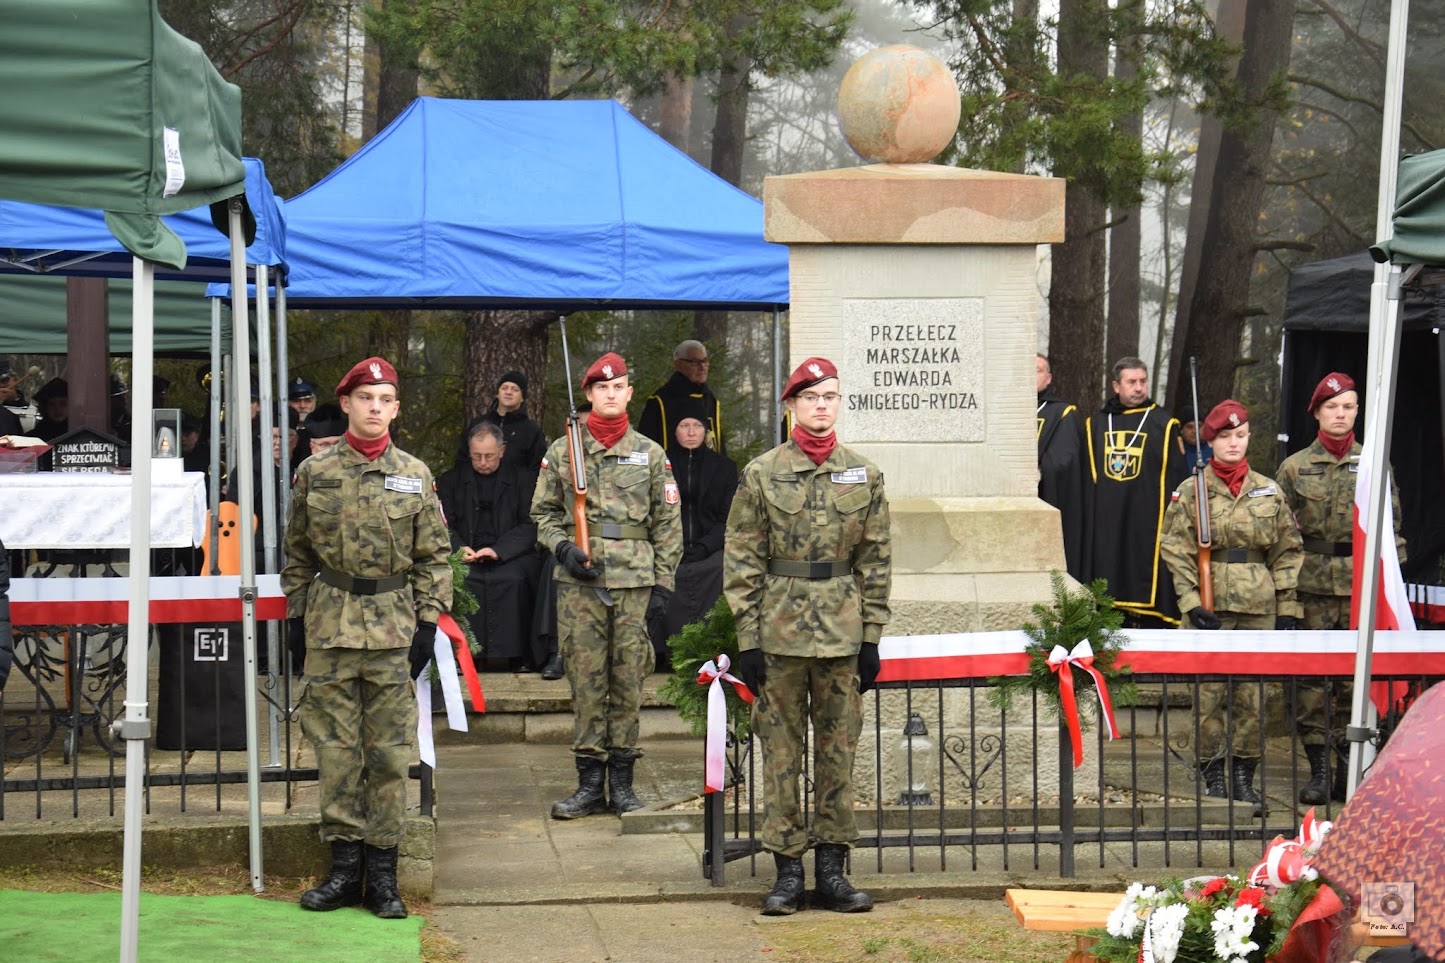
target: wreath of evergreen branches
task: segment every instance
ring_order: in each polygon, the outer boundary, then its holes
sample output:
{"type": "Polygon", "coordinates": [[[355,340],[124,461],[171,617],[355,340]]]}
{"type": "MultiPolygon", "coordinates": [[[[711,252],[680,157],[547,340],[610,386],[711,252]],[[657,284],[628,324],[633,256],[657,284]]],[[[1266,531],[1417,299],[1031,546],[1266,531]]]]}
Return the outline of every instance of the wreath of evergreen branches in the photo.
{"type": "MultiPolygon", "coordinates": [[[[735,660],[738,650],[734,619],[724,597],[719,597],[711,611],[701,619],[690,624],[668,639],[674,673],[661,687],[659,694],[678,709],[681,718],[688,722],[694,735],[702,735],[706,732],[708,686],[697,685],[697,674],[704,664],[723,653],[735,660]]],[[[751,729],[751,707],[738,696],[732,684],[724,682],[722,687],[727,699],[728,718],[739,742],[747,740],[751,729]]]]}
{"type": "Polygon", "coordinates": [[[468,572],[468,564],[462,561],[462,551],[459,549],[449,555],[448,559],[452,572],[453,595],[450,613],[461,629],[474,656],[481,656],[482,647],[473,634],[468,616],[478,611],[480,607],[479,601],[471,590],[466,587],[466,579],[468,572]]]}
{"type": "MultiPolygon", "coordinates": [[[[1102,578],[1075,591],[1068,590],[1062,573],[1051,572],[1052,605],[1036,604],[1031,608],[1035,620],[1023,624],[1022,631],[1032,640],[1025,650],[1029,657],[1029,669],[1026,675],[989,678],[991,702],[1002,710],[1012,709],[1014,697],[1039,692],[1055,717],[1060,713],[1060,689],[1057,677],[1046,660],[1056,644],[1069,650],[1086,638],[1094,651],[1094,667],[1106,681],[1113,704],[1127,706],[1137,702],[1137,688],[1126,678],[1131,670],[1117,667],[1117,658],[1127,640],[1120,632],[1124,617],[1107,593],[1107,582],[1102,578]]],[[[1077,666],[1069,666],[1073,674],[1076,699],[1081,707],[1094,688],[1093,678],[1077,666]]],[[[1080,712],[1081,729],[1088,729],[1089,713],[1080,712]]]]}

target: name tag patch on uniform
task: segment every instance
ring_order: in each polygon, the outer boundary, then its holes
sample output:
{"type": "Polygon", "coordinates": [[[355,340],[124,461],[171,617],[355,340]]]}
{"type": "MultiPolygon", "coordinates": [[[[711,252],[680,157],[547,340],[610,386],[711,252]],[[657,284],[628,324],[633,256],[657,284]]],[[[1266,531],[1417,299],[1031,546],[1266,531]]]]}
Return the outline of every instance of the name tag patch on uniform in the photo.
{"type": "Polygon", "coordinates": [[[1251,490],[1247,493],[1247,497],[1258,497],[1274,495],[1278,494],[1276,487],[1272,485],[1255,488],[1251,490]]]}
{"type": "Polygon", "coordinates": [[[676,483],[670,482],[666,482],[664,488],[665,502],[669,505],[677,505],[680,501],[680,496],[679,489],[676,483]]]}
{"type": "Polygon", "coordinates": [[[325,478],[312,479],[312,487],[317,488],[337,488],[341,487],[342,483],[341,479],[337,478],[329,479],[325,478]]]}
{"type": "Polygon", "coordinates": [[[861,466],[848,468],[843,471],[831,473],[830,478],[833,483],[840,484],[862,484],[867,482],[867,469],[861,466]]]}
{"type": "Polygon", "coordinates": [[[384,489],[398,492],[418,494],[422,492],[422,479],[403,476],[387,475],[384,482],[384,489]]]}
{"type": "Polygon", "coordinates": [[[1358,464],[1353,463],[1349,465],[1348,470],[1351,472],[1358,473],[1360,469],[1358,464]]]}
{"type": "Polygon", "coordinates": [[[634,465],[646,466],[650,464],[649,453],[646,451],[635,451],[623,456],[618,456],[617,461],[618,464],[634,465]]]}
{"type": "Polygon", "coordinates": [[[1303,475],[1323,475],[1325,470],[1323,467],[1317,467],[1315,468],[1300,468],[1298,474],[1303,475]]]}

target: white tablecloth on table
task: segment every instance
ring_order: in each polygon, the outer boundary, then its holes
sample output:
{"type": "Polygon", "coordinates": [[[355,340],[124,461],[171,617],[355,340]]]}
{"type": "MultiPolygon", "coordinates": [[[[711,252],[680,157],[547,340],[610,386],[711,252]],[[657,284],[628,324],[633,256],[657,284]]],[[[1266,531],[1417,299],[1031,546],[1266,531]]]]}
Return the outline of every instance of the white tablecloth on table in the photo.
{"type": "MultiPolygon", "coordinates": [[[[7,549],[126,549],[130,543],[132,476],[106,473],[41,473],[0,475],[0,537],[7,549]]],[[[207,501],[203,472],[189,472],[151,479],[151,546],[157,549],[199,546],[204,536],[207,501]]]]}

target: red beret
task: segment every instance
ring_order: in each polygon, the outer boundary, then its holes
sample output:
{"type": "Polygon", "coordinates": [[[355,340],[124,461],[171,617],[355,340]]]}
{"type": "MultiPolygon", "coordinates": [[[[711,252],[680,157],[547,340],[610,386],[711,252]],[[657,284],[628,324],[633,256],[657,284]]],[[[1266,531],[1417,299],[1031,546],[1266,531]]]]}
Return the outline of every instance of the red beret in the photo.
{"type": "Polygon", "coordinates": [[[388,384],[398,386],[398,379],[394,367],[382,357],[372,357],[357,363],[337,385],[336,394],[338,398],[349,394],[358,387],[365,385],[388,384]]]}
{"type": "Polygon", "coordinates": [[[783,389],[780,400],[785,400],[805,389],[826,380],[839,377],[835,365],[825,358],[815,356],[807,359],[796,368],[783,389]]]}
{"type": "Polygon", "coordinates": [[[1309,403],[1308,410],[1312,415],[1323,402],[1348,391],[1355,390],[1355,384],[1352,378],[1343,372],[1331,372],[1320,381],[1314,390],[1309,403]]]}
{"type": "Polygon", "coordinates": [[[1206,442],[1212,442],[1219,432],[1227,428],[1235,428],[1248,422],[1248,410],[1236,400],[1227,399],[1214,407],[1202,423],[1201,435],[1206,442]]]}
{"type": "Polygon", "coordinates": [[[584,390],[594,383],[612,380],[626,376],[628,372],[626,364],[622,357],[614,352],[608,352],[597,359],[587,370],[584,376],[582,386],[584,390]]]}

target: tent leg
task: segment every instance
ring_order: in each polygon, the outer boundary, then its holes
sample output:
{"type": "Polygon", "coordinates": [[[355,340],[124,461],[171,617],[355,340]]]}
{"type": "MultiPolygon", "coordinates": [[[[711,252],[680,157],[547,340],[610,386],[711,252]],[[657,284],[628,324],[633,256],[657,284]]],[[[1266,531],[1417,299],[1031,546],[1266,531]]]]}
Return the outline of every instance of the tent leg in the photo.
{"type": "Polygon", "coordinates": [[[777,401],[781,394],[784,382],[783,375],[781,311],[775,306],[773,312],[773,382],[772,389],[773,407],[772,430],[772,444],[780,443],[783,439],[783,407],[781,402],[777,401]]]}
{"type": "MultiPolygon", "coordinates": [[[[271,455],[271,439],[275,429],[279,429],[282,450],[287,449],[288,423],[285,417],[286,399],[284,392],[272,400],[273,374],[269,301],[269,270],[264,264],[254,267],[256,282],[256,320],[258,355],[258,384],[260,396],[260,447],[261,519],[263,555],[263,571],[269,574],[278,573],[277,552],[278,467],[271,455]]],[[[281,714],[277,700],[280,690],[280,656],[276,621],[265,623],[267,660],[267,688],[273,697],[267,700],[268,730],[268,768],[281,766],[280,735],[281,714]]]]}
{"type": "Polygon", "coordinates": [[[221,479],[221,413],[223,374],[224,364],[221,345],[221,298],[211,298],[211,336],[208,428],[210,449],[208,498],[210,523],[207,536],[209,543],[209,575],[219,575],[219,510],[221,479]]]}
{"type": "MultiPolygon", "coordinates": [[[[233,198],[230,203],[229,219],[235,371],[231,381],[231,410],[236,413],[249,412],[250,340],[246,270],[240,198],[233,198]]],[[[250,865],[252,888],[257,893],[264,891],[259,789],[260,776],[256,695],[253,690],[243,701],[245,711],[250,865]]],[[[238,539],[241,563],[240,594],[242,605],[243,671],[248,682],[256,678],[256,564],[254,538],[243,536],[238,539]]],[[[235,450],[235,469],[232,476],[236,489],[240,519],[251,519],[255,515],[250,431],[235,424],[243,416],[231,419],[235,450]]]]}
{"type": "Polygon", "coordinates": [[[111,727],[126,745],[122,909],[120,959],[125,963],[137,960],[146,738],[151,734],[147,712],[149,616],[151,453],[153,416],[153,264],[133,257],[133,316],[131,519],[128,562],[129,596],[126,661],[126,692],[123,717],[111,727]]]}

